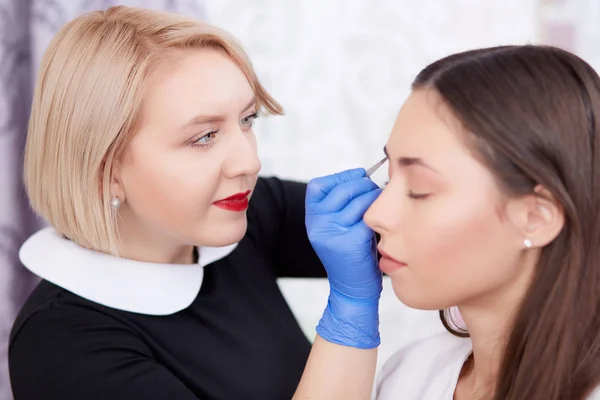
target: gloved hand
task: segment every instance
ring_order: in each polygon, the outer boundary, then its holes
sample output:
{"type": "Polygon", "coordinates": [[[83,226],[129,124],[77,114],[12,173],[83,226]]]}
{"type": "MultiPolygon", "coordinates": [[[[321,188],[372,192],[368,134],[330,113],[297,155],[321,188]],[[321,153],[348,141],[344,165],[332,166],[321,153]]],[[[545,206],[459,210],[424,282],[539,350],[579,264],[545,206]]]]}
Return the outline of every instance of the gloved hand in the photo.
{"type": "Polygon", "coordinates": [[[363,215],[382,190],[367,177],[363,168],[345,171],[332,175],[314,179],[308,183],[306,197],[306,216],[305,220],[308,236],[312,246],[327,270],[330,287],[330,293],[327,306],[316,330],[322,338],[328,341],[343,345],[360,348],[374,348],[380,344],[378,310],[379,299],[382,288],[382,274],[378,267],[374,232],[363,222],[363,215]]]}

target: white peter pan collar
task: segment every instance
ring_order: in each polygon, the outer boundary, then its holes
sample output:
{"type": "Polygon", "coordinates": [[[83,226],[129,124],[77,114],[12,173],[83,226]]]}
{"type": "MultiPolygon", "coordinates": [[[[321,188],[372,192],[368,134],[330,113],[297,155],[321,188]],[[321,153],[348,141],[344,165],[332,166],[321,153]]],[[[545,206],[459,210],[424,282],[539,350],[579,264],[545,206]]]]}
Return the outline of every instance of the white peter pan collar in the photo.
{"type": "Polygon", "coordinates": [[[223,247],[202,247],[199,251],[199,259],[197,264],[164,264],[144,262],[121,258],[84,248],[58,234],[53,228],[45,228],[31,236],[22,246],[19,253],[20,260],[31,272],[48,281],[93,302],[115,309],[150,315],[169,315],[187,308],[195,299],[200,289],[203,278],[203,267],[227,256],[235,249],[238,243],[223,247]]]}

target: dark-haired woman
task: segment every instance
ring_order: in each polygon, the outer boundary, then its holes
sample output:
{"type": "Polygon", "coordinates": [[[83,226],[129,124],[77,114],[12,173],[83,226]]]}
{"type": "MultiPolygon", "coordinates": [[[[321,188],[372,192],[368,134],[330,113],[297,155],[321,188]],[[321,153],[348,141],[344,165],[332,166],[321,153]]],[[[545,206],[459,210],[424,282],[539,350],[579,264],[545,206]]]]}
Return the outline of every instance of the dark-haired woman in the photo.
{"type": "Polygon", "coordinates": [[[370,397],[379,338],[377,311],[382,271],[390,276],[396,296],[409,307],[439,311],[449,331],[412,344],[395,354],[384,367],[377,388],[378,400],[494,399],[499,400],[575,400],[600,398],[600,295],[600,77],[587,63],[570,53],[553,47],[527,45],[489,48],[452,55],[431,64],[415,78],[411,94],[400,111],[385,149],[388,159],[389,182],[381,193],[360,169],[314,180],[308,185],[306,217],[309,238],[328,271],[331,287],[328,306],[318,327],[319,334],[295,398],[366,399],[370,397]],[[449,317],[452,307],[458,307],[466,327],[459,329],[449,317]],[[378,261],[372,245],[373,230],[380,235],[378,261]]]}

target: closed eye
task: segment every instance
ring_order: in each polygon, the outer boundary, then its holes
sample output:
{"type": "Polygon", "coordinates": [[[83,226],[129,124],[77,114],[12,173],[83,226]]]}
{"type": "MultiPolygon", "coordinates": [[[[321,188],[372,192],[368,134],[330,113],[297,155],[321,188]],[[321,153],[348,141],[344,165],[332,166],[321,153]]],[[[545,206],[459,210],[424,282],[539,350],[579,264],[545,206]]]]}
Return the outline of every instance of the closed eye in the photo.
{"type": "Polygon", "coordinates": [[[430,196],[430,194],[424,193],[415,193],[410,190],[407,192],[407,196],[412,199],[424,199],[430,196]]]}

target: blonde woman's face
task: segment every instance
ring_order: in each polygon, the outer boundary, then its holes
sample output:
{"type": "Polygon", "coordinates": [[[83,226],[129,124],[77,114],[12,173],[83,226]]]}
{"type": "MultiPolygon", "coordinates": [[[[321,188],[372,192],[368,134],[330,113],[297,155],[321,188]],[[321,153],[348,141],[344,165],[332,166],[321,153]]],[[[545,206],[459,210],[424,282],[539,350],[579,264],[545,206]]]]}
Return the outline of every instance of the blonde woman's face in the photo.
{"type": "Polygon", "coordinates": [[[121,217],[120,228],[127,236],[139,238],[148,237],[160,240],[169,239],[176,243],[209,246],[224,246],[240,240],[245,233],[247,200],[255,186],[261,165],[258,159],[253,125],[257,110],[252,89],[243,73],[225,53],[211,48],[184,52],[171,62],[166,62],[151,75],[143,101],[139,129],[127,149],[121,161],[117,166],[112,191],[116,191],[124,202],[119,211],[121,217]],[[232,196],[238,196],[233,200],[221,201],[232,196]]]}

